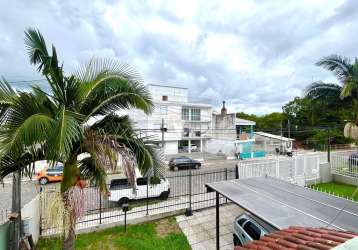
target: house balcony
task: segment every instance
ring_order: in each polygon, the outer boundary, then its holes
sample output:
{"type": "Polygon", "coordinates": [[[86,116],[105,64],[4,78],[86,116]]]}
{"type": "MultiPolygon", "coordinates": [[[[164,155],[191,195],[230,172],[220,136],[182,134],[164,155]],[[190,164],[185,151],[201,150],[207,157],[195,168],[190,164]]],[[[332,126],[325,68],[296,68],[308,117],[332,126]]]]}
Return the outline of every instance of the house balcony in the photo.
{"type": "Polygon", "coordinates": [[[211,138],[211,135],[209,129],[205,130],[196,129],[184,128],[182,134],[182,139],[196,139],[211,138]]]}

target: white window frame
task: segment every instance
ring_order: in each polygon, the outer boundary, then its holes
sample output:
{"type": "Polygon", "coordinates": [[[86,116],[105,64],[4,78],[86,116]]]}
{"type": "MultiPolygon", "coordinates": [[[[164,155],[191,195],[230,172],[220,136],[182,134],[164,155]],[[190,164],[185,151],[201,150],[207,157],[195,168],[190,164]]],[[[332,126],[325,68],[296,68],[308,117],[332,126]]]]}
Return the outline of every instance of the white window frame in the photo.
{"type": "Polygon", "coordinates": [[[182,107],[182,120],[187,121],[191,120],[190,119],[190,108],[186,107],[182,107]],[[186,112],[187,110],[187,114],[186,112]]]}
{"type": "Polygon", "coordinates": [[[201,109],[199,108],[193,108],[191,109],[190,120],[193,121],[200,121],[201,119],[201,109]],[[195,113],[196,112],[198,113],[195,113]],[[194,118],[196,119],[193,119],[194,118]]]}

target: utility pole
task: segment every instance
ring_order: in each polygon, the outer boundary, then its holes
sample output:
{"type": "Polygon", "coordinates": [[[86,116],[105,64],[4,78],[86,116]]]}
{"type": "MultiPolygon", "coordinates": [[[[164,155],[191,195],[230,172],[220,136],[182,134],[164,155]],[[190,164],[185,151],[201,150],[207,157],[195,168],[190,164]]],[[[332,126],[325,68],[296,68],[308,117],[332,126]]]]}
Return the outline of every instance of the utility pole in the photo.
{"type": "Polygon", "coordinates": [[[288,118],[288,138],[290,138],[290,120],[288,118]]]}
{"type": "Polygon", "coordinates": [[[21,170],[18,170],[13,173],[12,192],[12,214],[10,220],[14,221],[13,222],[13,230],[11,234],[11,245],[10,249],[15,250],[19,249],[19,245],[21,237],[21,184],[21,170]]]}
{"type": "Polygon", "coordinates": [[[161,130],[162,136],[162,147],[164,151],[164,118],[162,118],[161,130]]]}
{"type": "Polygon", "coordinates": [[[330,130],[328,127],[327,135],[328,133],[327,140],[327,161],[330,162],[330,130]]]}

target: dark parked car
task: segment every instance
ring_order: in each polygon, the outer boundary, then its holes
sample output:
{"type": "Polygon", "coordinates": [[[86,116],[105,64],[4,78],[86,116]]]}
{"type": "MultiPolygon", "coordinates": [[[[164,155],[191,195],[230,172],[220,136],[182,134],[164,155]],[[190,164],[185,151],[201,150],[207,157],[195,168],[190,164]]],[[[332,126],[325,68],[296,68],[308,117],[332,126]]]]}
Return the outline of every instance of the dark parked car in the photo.
{"type": "Polygon", "coordinates": [[[172,170],[177,171],[181,169],[197,169],[201,167],[201,163],[198,161],[185,156],[180,156],[178,157],[177,157],[170,159],[169,164],[169,168],[172,170]]]}
{"type": "Polygon", "coordinates": [[[349,171],[352,171],[354,167],[355,168],[358,168],[358,153],[353,153],[349,156],[348,161],[349,167],[349,171]]]}

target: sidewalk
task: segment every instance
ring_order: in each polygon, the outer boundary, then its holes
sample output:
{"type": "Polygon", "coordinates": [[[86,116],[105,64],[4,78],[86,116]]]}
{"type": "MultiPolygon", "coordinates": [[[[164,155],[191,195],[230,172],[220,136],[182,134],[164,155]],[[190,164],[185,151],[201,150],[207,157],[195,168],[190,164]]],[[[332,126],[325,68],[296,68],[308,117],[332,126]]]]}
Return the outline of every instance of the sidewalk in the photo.
{"type": "MultiPolygon", "coordinates": [[[[215,219],[216,213],[215,208],[202,209],[204,210],[194,212],[193,216],[187,217],[184,215],[177,216],[176,219],[179,225],[179,226],[186,236],[193,250],[207,250],[216,249],[216,223],[215,219]]],[[[234,204],[230,204],[228,205],[224,205],[220,207],[220,249],[228,249],[232,250],[234,248],[233,243],[233,236],[232,229],[234,220],[239,214],[244,211],[234,204]]]]}

